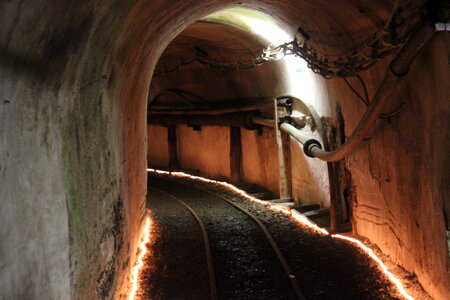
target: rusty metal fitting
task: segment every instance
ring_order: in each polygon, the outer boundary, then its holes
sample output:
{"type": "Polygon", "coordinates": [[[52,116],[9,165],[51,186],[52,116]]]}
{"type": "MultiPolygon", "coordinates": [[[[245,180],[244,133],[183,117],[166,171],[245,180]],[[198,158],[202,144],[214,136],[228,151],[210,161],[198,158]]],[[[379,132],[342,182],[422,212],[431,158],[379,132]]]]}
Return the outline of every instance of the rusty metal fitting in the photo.
{"type": "Polygon", "coordinates": [[[322,147],[319,141],[315,139],[308,139],[303,145],[303,150],[306,156],[313,158],[315,157],[312,153],[311,151],[313,147],[317,147],[320,149],[322,149],[322,147]]]}
{"type": "Polygon", "coordinates": [[[286,97],[284,98],[278,98],[277,101],[277,106],[284,107],[291,107],[293,102],[293,101],[290,97],[286,97]]]}
{"type": "Polygon", "coordinates": [[[253,122],[254,118],[257,117],[257,113],[255,112],[250,112],[245,115],[245,123],[244,128],[250,130],[256,130],[259,126],[253,122]]]}

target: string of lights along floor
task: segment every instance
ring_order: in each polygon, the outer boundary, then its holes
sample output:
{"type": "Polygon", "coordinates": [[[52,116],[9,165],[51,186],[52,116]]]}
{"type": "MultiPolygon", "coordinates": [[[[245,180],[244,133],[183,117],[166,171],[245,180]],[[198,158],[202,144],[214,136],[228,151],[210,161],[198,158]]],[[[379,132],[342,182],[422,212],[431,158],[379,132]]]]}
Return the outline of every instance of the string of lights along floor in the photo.
{"type": "Polygon", "coordinates": [[[321,235],[307,227],[300,226],[287,216],[261,205],[253,203],[236,194],[217,186],[184,178],[176,178],[166,175],[149,174],[149,190],[147,207],[153,223],[151,235],[153,241],[147,245],[148,249],[140,277],[140,288],[135,299],[191,299],[219,299],[223,300],[240,299],[315,299],[404,299],[398,292],[396,288],[380,270],[374,262],[358,249],[345,241],[321,235]],[[253,219],[227,202],[224,198],[249,212],[265,225],[290,269],[291,275],[287,273],[264,233],[253,219]],[[211,276],[208,266],[205,243],[200,226],[191,211],[193,211],[204,225],[209,240],[216,294],[211,292],[211,276]],[[300,294],[293,288],[292,279],[297,282],[301,290],[300,294]]]}

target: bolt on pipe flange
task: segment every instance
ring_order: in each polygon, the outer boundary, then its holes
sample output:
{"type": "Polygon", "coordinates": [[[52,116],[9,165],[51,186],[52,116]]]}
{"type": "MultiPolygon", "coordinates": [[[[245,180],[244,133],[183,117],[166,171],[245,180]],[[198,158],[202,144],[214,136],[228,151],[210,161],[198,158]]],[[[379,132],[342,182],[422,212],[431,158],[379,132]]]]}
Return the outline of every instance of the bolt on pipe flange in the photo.
{"type": "Polygon", "coordinates": [[[315,157],[311,152],[311,151],[313,147],[317,147],[320,149],[322,149],[320,142],[315,139],[310,139],[306,141],[303,146],[303,150],[306,156],[313,158],[315,157]]]}

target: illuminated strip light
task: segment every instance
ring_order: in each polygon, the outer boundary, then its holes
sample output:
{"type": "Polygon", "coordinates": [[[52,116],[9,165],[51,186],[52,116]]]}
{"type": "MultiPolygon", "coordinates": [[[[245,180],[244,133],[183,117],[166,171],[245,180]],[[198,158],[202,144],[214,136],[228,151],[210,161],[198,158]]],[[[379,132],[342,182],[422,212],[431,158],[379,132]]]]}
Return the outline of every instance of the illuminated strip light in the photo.
{"type": "Polygon", "coordinates": [[[150,238],[150,228],[151,224],[150,217],[146,217],[146,224],[144,230],[143,236],[139,245],[138,250],[139,248],[139,253],[137,261],[135,265],[132,270],[131,279],[132,287],[131,291],[129,295],[129,300],[134,300],[137,291],[139,287],[139,279],[140,271],[144,264],[143,259],[147,251],[147,246],[145,245],[149,242],[150,238]]]}
{"type": "Polygon", "coordinates": [[[394,276],[388,269],[387,267],[382,261],[373,251],[373,250],[364,245],[362,242],[356,239],[341,235],[337,234],[333,234],[332,237],[335,238],[349,241],[350,242],[357,245],[373,259],[379,266],[383,272],[396,286],[398,290],[406,299],[410,300],[414,300],[414,298],[407,293],[399,279],[394,276]]]}
{"type": "Polygon", "coordinates": [[[293,219],[300,223],[321,234],[325,235],[329,235],[328,231],[322,228],[321,228],[299,213],[295,212],[296,211],[292,212],[289,208],[271,204],[266,201],[261,200],[255,197],[248,194],[244,191],[240,189],[229,183],[215,180],[208,179],[203,177],[191,175],[183,172],[172,172],[148,168],[147,171],[152,172],[158,174],[171,175],[177,177],[183,177],[198,180],[203,182],[221,185],[229,190],[233,191],[243,197],[249,200],[268,207],[271,209],[293,217],[293,219]]]}
{"type": "Polygon", "coordinates": [[[337,239],[345,240],[357,246],[376,262],[381,270],[391,281],[397,288],[400,294],[405,298],[409,300],[415,300],[412,296],[407,293],[400,280],[393,275],[379,257],[369,248],[357,239],[337,234],[331,234],[326,230],[313,223],[307,218],[301,214],[295,211],[291,211],[290,209],[267,203],[267,201],[263,201],[246,193],[246,192],[229,183],[220,181],[213,180],[198,176],[190,175],[183,172],[172,172],[148,168],[147,171],[159,174],[171,175],[175,177],[188,178],[208,183],[220,185],[235,192],[245,198],[268,207],[273,210],[277,211],[290,216],[295,220],[320,234],[330,236],[337,239]]]}

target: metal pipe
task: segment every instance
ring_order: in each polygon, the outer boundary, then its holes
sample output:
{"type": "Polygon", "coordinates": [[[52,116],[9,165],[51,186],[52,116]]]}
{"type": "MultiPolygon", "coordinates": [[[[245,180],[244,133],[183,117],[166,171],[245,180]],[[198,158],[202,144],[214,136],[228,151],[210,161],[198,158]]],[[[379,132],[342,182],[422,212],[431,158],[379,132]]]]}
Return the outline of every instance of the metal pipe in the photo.
{"type": "Polygon", "coordinates": [[[289,97],[284,97],[282,98],[278,97],[277,100],[277,104],[278,106],[291,107],[293,102],[291,98],[289,97]]]}
{"type": "MultiPolygon", "coordinates": [[[[345,144],[333,151],[327,151],[328,146],[323,150],[319,141],[312,139],[307,135],[288,123],[284,123],[280,125],[280,129],[289,134],[303,144],[304,153],[308,156],[315,157],[328,162],[337,161],[342,159],[354,151],[373,128],[384,107],[389,101],[398,84],[406,75],[413,60],[424,45],[434,36],[435,32],[431,27],[426,24],[419,28],[405,44],[399,52],[395,59],[391,62],[381,83],[374,97],[353,133],[345,144]]],[[[251,123],[262,125],[269,127],[275,127],[275,121],[255,116],[250,118],[241,116],[237,119],[235,115],[230,118],[224,118],[223,112],[236,112],[256,109],[256,107],[250,106],[229,110],[206,110],[176,111],[151,111],[152,116],[148,121],[152,123],[193,123],[193,119],[202,125],[213,124],[215,125],[244,126],[251,128],[251,123]],[[177,121],[167,116],[163,116],[156,118],[155,114],[186,114],[190,115],[182,118],[177,117],[177,121]],[[221,115],[214,118],[208,117],[196,118],[191,115],[206,114],[221,115]],[[242,124],[237,125],[235,120],[239,120],[242,124]],[[166,121],[170,118],[170,122],[166,121]]]]}
{"type": "Polygon", "coordinates": [[[414,58],[425,44],[432,38],[435,33],[433,29],[427,25],[422,25],[406,43],[399,52],[395,59],[391,62],[381,83],[374,97],[353,133],[345,144],[341,145],[338,149],[331,151],[322,150],[319,142],[313,139],[309,140],[294,127],[288,124],[280,126],[286,131],[286,130],[304,145],[304,151],[306,155],[318,158],[325,161],[337,161],[345,157],[354,151],[360,144],[363,139],[370,133],[383,109],[389,101],[399,82],[405,77],[414,58]]]}
{"type": "Polygon", "coordinates": [[[218,115],[228,113],[232,113],[254,111],[269,107],[273,102],[272,98],[268,100],[264,99],[257,103],[250,103],[243,106],[238,107],[220,108],[215,109],[211,108],[197,109],[175,109],[172,107],[167,106],[163,107],[159,106],[149,106],[149,113],[156,115],[156,114],[171,115],[186,115],[184,114],[193,115],[218,115]]]}
{"type": "Polygon", "coordinates": [[[233,126],[243,127],[249,129],[256,129],[252,122],[252,117],[254,114],[254,112],[250,112],[228,113],[217,115],[202,115],[196,114],[192,115],[188,114],[180,115],[169,115],[155,114],[154,115],[152,111],[148,116],[147,124],[158,124],[166,126],[173,125],[203,126],[233,126]]]}
{"type": "Polygon", "coordinates": [[[314,157],[310,151],[309,151],[313,145],[321,149],[322,147],[319,141],[315,140],[316,139],[311,139],[310,135],[305,134],[303,133],[292,125],[288,123],[283,123],[279,126],[282,131],[283,131],[287,133],[293,137],[302,144],[303,144],[303,149],[305,154],[310,157],[314,157]]]}
{"type": "Polygon", "coordinates": [[[304,143],[312,138],[308,135],[303,133],[292,125],[288,123],[283,123],[280,125],[280,129],[293,137],[302,144],[306,144],[304,143]]]}
{"type": "Polygon", "coordinates": [[[255,124],[262,125],[267,127],[274,128],[275,126],[275,121],[272,119],[263,118],[259,116],[253,116],[252,119],[253,124],[255,124]]]}

